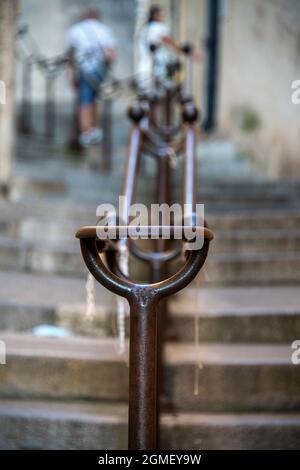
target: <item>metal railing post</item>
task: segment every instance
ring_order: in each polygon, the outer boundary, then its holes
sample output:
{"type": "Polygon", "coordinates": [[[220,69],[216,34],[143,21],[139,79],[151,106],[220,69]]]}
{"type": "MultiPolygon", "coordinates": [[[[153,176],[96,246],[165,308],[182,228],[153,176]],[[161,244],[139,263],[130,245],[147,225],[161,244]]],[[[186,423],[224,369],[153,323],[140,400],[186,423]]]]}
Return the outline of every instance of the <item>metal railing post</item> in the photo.
{"type": "Polygon", "coordinates": [[[157,408],[158,404],[157,383],[157,312],[158,306],[154,301],[149,290],[146,289],[137,291],[135,297],[130,303],[130,338],[129,371],[129,425],[128,446],[129,450],[135,450],[142,449],[153,450],[157,449],[158,423],[158,417],[157,408]]]}
{"type": "Polygon", "coordinates": [[[196,190],[196,151],[195,147],[196,145],[195,124],[199,118],[199,114],[197,109],[193,103],[189,103],[185,105],[183,113],[183,120],[186,125],[186,139],[185,154],[184,167],[183,190],[183,204],[186,206],[191,208],[191,212],[194,213],[195,212],[196,190]]]}
{"type": "Polygon", "coordinates": [[[112,100],[109,96],[101,102],[101,127],[103,132],[102,149],[102,165],[104,170],[110,171],[113,166],[113,146],[112,129],[113,127],[112,100]]]}
{"type": "Polygon", "coordinates": [[[192,95],[192,84],[193,86],[192,80],[193,76],[192,75],[192,56],[194,49],[193,44],[188,42],[183,45],[182,49],[183,55],[184,53],[185,71],[185,76],[183,88],[183,93],[186,99],[191,97],[192,95]]]}
{"type": "Polygon", "coordinates": [[[32,133],[32,109],[31,105],[32,93],[32,65],[33,65],[31,57],[23,60],[22,67],[22,99],[19,120],[19,131],[24,134],[29,135],[32,133]]]}
{"type": "MultiPolygon", "coordinates": [[[[157,313],[158,303],[163,299],[178,292],[188,285],[196,276],[206,260],[210,241],[213,236],[209,230],[202,227],[198,227],[204,237],[204,244],[200,251],[188,251],[185,265],[175,274],[171,277],[158,283],[148,285],[135,283],[124,277],[116,275],[107,268],[99,255],[99,251],[106,251],[106,239],[98,239],[99,227],[84,227],[77,232],[76,236],[80,239],[82,255],[88,268],[98,282],[115,294],[123,296],[128,300],[130,308],[131,335],[130,339],[129,408],[129,420],[128,449],[133,450],[157,450],[157,431],[158,427],[157,404],[157,313]]],[[[150,227],[140,227],[141,237],[150,236],[150,227]]],[[[166,227],[170,232],[170,237],[175,236],[170,227],[166,227]]],[[[163,233],[163,227],[160,227],[160,237],[163,233]]]]}
{"type": "Polygon", "coordinates": [[[48,142],[52,142],[54,138],[55,134],[55,104],[54,100],[55,100],[54,94],[55,74],[51,71],[46,71],[45,75],[46,87],[46,92],[45,115],[45,137],[48,142]]]}
{"type": "Polygon", "coordinates": [[[166,327],[167,298],[183,289],[195,278],[205,262],[213,235],[206,226],[205,221],[196,221],[196,130],[195,126],[198,119],[198,111],[190,98],[181,96],[184,107],[182,112],[181,126],[175,127],[173,121],[175,113],[172,107],[179,95],[177,85],[169,81],[165,85],[165,92],[161,99],[155,97],[155,104],[163,104],[162,125],[155,120],[151,108],[151,97],[129,109],[129,116],[133,123],[122,191],[122,195],[126,197],[125,206],[120,210],[118,226],[110,228],[115,238],[108,241],[106,227],[85,227],[79,230],[76,236],[80,239],[82,255],[89,270],[101,284],[112,292],[127,299],[130,306],[129,390],[129,418],[128,449],[133,450],[159,450],[159,435],[160,395],[163,389],[162,361],[166,327]],[[170,156],[184,149],[183,204],[189,206],[188,220],[183,220],[180,226],[174,226],[174,220],[158,222],[155,226],[139,226],[138,238],[145,239],[156,233],[155,249],[151,251],[145,250],[131,240],[128,232],[130,227],[129,209],[134,200],[141,153],[149,153],[157,159],[157,171],[156,202],[170,205],[172,202],[171,185],[170,156]],[[125,247],[136,257],[149,263],[151,267],[151,281],[147,284],[140,284],[131,280],[119,260],[120,247],[125,247]],[[170,276],[168,263],[182,255],[183,249],[186,256],[186,262],[176,273],[170,276]],[[198,240],[203,238],[203,245],[197,248],[188,241],[198,240]],[[185,233],[186,224],[193,228],[191,237],[185,233]],[[105,253],[106,264],[101,260],[100,253],[105,253]],[[176,133],[180,133],[180,141],[174,139],[176,133]],[[170,240],[176,241],[173,248],[170,240]]]}

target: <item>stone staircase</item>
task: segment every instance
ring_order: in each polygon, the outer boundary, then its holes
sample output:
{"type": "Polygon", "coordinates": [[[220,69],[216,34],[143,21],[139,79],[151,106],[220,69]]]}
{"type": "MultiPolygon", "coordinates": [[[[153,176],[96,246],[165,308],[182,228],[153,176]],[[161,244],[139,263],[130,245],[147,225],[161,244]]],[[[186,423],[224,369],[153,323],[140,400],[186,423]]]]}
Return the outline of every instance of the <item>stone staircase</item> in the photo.
{"type": "MultiPolygon", "coordinates": [[[[211,255],[207,264],[209,276],[205,278],[205,282],[221,285],[228,284],[239,285],[262,283],[298,283],[300,279],[300,215],[296,210],[271,214],[265,211],[256,212],[252,210],[250,214],[246,213],[244,219],[239,212],[236,219],[229,218],[229,222],[222,221],[223,215],[208,215],[210,225],[217,233],[217,237],[212,247],[211,255]],[[235,225],[231,230],[226,224],[235,219],[235,225]]],[[[42,211],[38,203],[36,213],[34,203],[10,203],[8,209],[2,201],[0,205],[0,225],[1,229],[0,240],[0,255],[2,268],[27,272],[55,274],[82,277],[86,275],[86,269],[83,263],[74,234],[79,226],[95,221],[93,210],[76,206],[70,212],[70,205],[66,205],[63,211],[59,206],[57,215],[53,216],[54,208],[50,209],[47,204],[42,211]]],[[[198,280],[203,281],[201,275],[198,280]]],[[[135,265],[132,270],[135,274],[135,265]]]]}
{"type": "MultiPolygon", "coordinates": [[[[292,343],[300,335],[300,236],[299,189],[298,184],[272,183],[254,180],[242,183],[213,181],[202,186],[201,202],[206,202],[207,218],[216,236],[205,272],[190,287],[170,300],[170,339],[165,349],[164,389],[168,405],[162,415],[161,447],[167,449],[298,449],[300,437],[300,383],[299,366],[291,364],[292,343]],[[195,324],[200,335],[195,341],[195,324]]],[[[113,174],[112,179],[86,171],[80,178],[81,166],[76,169],[46,171],[48,184],[37,192],[38,184],[18,186],[13,202],[0,200],[0,339],[6,343],[7,365],[0,365],[0,449],[126,449],[127,431],[128,364],[127,355],[119,355],[116,334],[116,298],[100,286],[96,286],[97,313],[93,319],[85,316],[85,281],[87,272],[84,266],[74,234],[78,227],[93,223],[96,203],[105,201],[115,202],[120,178],[113,174]],[[32,328],[43,324],[63,327],[70,335],[63,338],[38,337],[32,328]],[[51,178],[57,184],[57,172],[63,181],[59,191],[50,189],[51,178]],[[80,197],[75,191],[80,182],[80,197]]],[[[18,173],[28,182],[30,171],[27,167],[18,173]]],[[[147,199],[150,194],[148,184],[141,197],[147,199]]],[[[40,178],[37,170],[33,175],[33,182],[40,178]]],[[[133,272],[140,269],[135,263],[131,268],[133,272]]]]}

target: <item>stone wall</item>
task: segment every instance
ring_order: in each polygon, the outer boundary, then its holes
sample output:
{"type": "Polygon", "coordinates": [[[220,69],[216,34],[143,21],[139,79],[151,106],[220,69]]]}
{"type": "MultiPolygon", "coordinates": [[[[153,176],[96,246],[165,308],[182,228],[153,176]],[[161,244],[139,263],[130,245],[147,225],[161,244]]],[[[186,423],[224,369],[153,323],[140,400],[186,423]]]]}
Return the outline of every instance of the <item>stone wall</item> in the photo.
{"type": "MultiPolygon", "coordinates": [[[[233,137],[238,143],[243,153],[252,159],[255,165],[259,167],[262,173],[271,177],[300,175],[299,149],[300,145],[300,105],[291,104],[292,82],[300,78],[300,0],[223,0],[221,11],[221,57],[219,83],[219,124],[221,131],[233,137]]],[[[203,47],[206,35],[206,0],[165,0],[161,2],[171,11],[172,6],[176,11],[176,25],[174,30],[179,40],[192,39],[197,48],[202,48],[204,55],[202,64],[194,64],[194,93],[199,104],[205,108],[204,82],[205,78],[205,51],[203,47]]]]}
{"type": "Polygon", "coordinates": [[[224,18],[222,28],[222,57],[220,91],[220,125],[234,135],[265,173],[272,177],[300,175],[299,149],[300,145],[300,106],[292,104],[291,97],[292,92],[291,85],[293,81],[300,78],[300,2],[293,0],[253,0],[249,1],[231,0],[229,4],[228,16],[224,18]]]}
{"type": "Polygon", "coordinates": [[[17,9],[18,4],[17,0],[1,0],[0,5],[0,69],[1,91],[0,114],[0,192],[4,192],[8,191],[11,182],[13,153],[14,149],[14,101],[15,93],[14,84],[15,68],[14,70],[15,61],[14,59],[15,55],[14,51],[15,41],[14,34],[17,9]]]}

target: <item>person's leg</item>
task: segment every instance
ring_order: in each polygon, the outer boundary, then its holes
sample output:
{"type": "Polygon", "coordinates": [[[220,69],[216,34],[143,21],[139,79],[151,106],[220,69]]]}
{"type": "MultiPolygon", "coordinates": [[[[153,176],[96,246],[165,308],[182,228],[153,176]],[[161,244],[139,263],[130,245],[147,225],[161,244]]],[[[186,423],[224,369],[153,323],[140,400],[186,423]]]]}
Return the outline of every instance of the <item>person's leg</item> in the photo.
{"type": "Polygon", "coordinates": [[[80,87],[80,129],[81,133],[80,137],[80,141],[83,146],[87,146],[98,143],[102,140],[102,134],[99,128],[99,121],[97,97],[98,93],[98,89],[100,82],[100,77],[96,74],[89,74],[87,78],[86,74],[81,76],[80,87]]]}
{"type": "Polygon", "coordinates": [[[86,79],[85,75],[81,74],[80,78],[79,87],[79,100],[80,106],[79,113],[80,135],[79,140],[82,146],[85,147],[89,146],[91,144],[90,139],[90,135],[92,131],[94,124],[94,100],[93,91],[88,80],[86,79]]]}
{"type": "Polygon", "coordinates": [[[93,105],[93,111],[92,109],[93,117],[93,128],[91,132],[92,138],[94,144],[100,143],[102,139],[102,131],[100,127],[100,123],[99,118],[100,120],[99,111],[99,105],[96,99],[93,105]]]}
{"type": "Polygon", "coordinates": [[[80,115],[79,117],[80,121],[80,127],[81,133],[88,132],[93,128],[94,120],[94,105],[95,97],[94,92],[91,85],[89,81],[82,73],[80,77],[79,88],[80,115]]]}
{"type": "Polygon", "coordinates": [[[81,104],[80,109],[80,129],[81,133],[89,132],[94,126],[94,104],[81,104]]]}
{"type": "Polygon", "coordinates": [[[95,100],[92,106],[93,125],[93,128],[98,128],[99,126],[100,112],[100,108],[98,103],[96,99],[95,100]]]}
{"type": "Polygon", "coordinates": [[[99,94],[99,89],[101,82],[101,78],[99,75],[95,75],[95,82],[99,84],[94,94],[93,111],[93,122],[92,139],[94,144],[100,143],[102,139],[102,131],[100,127],[100,107],[98,98],[99,94]]]}

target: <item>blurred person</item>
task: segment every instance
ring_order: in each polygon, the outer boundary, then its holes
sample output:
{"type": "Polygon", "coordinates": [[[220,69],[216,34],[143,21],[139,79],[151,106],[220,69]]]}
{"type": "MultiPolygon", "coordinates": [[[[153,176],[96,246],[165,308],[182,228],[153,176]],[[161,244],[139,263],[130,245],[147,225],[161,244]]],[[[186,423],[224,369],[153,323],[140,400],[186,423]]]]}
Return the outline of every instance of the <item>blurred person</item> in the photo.
{"type": "Polygon", "coordinates": [[[99,112],[97,100],[100,86],[104,79],[108,69],[116,59],[116,40],[113,31],[101,21],[101,14],[97,9],[89,8],[86,12],[82,20],[77,23],[70,28],[67,34],[66,40],[67,52],[71,66],[71,82],[78,94],[80,135],[79,141],[84,148],[102,141],[102,130],[98,128],[99,118],[99,112]]]}
{"type": "Polygon", "coordinates": [[[169,28],[166,22],[166,17],[164,9],[159,5],[154,5],[150,7],[147,23],[141,36],[139,56],[140,60],[138,66],[139,82],[142,84],[151,80],[152,72],[152,54],[150,50],[151,45],[156,45],[156,50],[154,54],[154,76],[161,79],[166,77],[167,70],[167,66],[174,58],[174,53],[178,53],[181,52],[181,47],[172,36],[169,28]]]}

